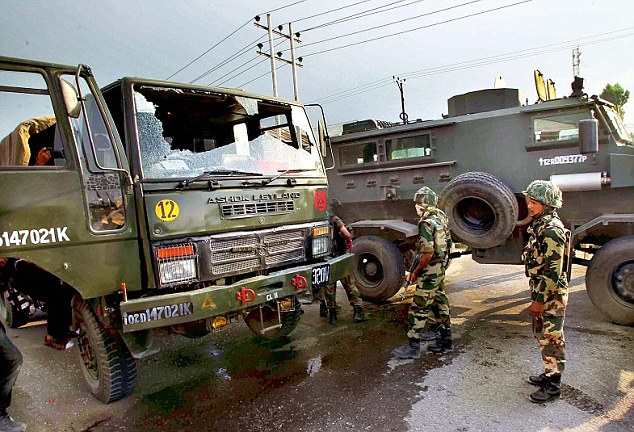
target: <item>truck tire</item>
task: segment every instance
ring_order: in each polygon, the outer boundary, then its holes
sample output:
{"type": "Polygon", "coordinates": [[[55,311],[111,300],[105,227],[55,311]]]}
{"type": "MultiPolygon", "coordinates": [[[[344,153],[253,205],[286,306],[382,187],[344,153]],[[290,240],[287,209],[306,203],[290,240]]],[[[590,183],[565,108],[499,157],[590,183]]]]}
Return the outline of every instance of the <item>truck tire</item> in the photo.
{"type": "Polygon", "coordinates": [[[490,248],[502,244],[512,232],[517,221],[519,211],[517,199],[511,190],[499,179],[491,174],[480,172],[468,172],[458,176],[449,182],[442,192],[439,201],[439,206],[448,216],[450,229],[454,238],[460,242],[472,248],[490,248]]]}
{"type": "Polygon", "coordinates": [[[28,323],[30,319],[30,313],[31,303],[28,298],[16,291],[9,285],[3,296],[4,307],[6,312],[5,319],[6,325],[11,328],[18,328],[28,323]]]}
{"type": "Polygon", "coordinates": [[[137,376],[136,363],[127,347],[116,330],[104,326],[97,318],[88,305],[83,300],[74,300],[74,323],[79,330],[78,349],[80,365],[83,375],[90,388],[91,393],[99,400],[105,403],[109,403],[120,399],[130,394],[134,391],[137,376]]]}
{"type": "Polygon", "coordinates": [[[380,303],[385,301],[395,295],[401,287],[404,280],[405,267],[403,257],[397,246],[385,239],[377,236],[368,235],[355,239],[353,245],[354,261],[354,277],[361,295],[364,300],[380,303]]]}
{"type": "Polygon", "coordinates": [[[634,236],[625,236],[608,242],[595,253],[586,272],[586,289],[591,300],[598,309],[611,318],[613,322],[625,325],[634,325],[634,236]]]}
{"type": "MultiPolygon", "coordinates": [[[[281,312],[281,323],[282,327],[270,330],[261,334],[262,324],[260,320],[260,309],[258,308],[252,310],[244,316],[244,321],[252,332],[258,336],[268,339],[276,339],[288,336],[297,326],[303,312],[300,301],[297,297],[293,297],[294,307],[294,311],[285,312],[281,312]]],[[[274,308],[265,305],[262,309],[264,328],[272,326],[278,322],[277,312],[274,308]]]]}

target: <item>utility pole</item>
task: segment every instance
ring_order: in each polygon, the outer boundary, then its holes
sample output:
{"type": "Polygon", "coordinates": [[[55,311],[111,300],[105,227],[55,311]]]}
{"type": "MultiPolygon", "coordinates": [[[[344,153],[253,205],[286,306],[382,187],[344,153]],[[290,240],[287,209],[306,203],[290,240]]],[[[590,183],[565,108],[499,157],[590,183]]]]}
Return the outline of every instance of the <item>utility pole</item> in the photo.
{"type": "Polygon", "coordinates": [[[408,116],[405,111],[405,106],[404,97],[403,86],[406,80],[407,79],[402,79],[399,77],[393,76],[393,79],[396,83],[399,89],[401,98],[402,111],[400,115],[400,118],[403,122],[403,124],[407,124],[408,120],[408,116]]]}
{"type": "Polygon", "coordinates": [[[271,15],[267,13],[267,26],[259,25],[260,17],[256,15],[254,25],[257,27],[268,31],[269,53],[262,52],[263,44],[258,44],[258,54],[266,56],[271,59],[271,67],[273,83],[273,96],[278,97],[275,64],[275,60],[279,61],[292,65],[292,70],[294,93],[295,101],[299,100],[297,77],[297,67],[303,67],[302,63],[302,57],[295,59],[295,43],[301,43],[299,32],[293,35],[292,30],[292,24],[289,22],[289,31],[288,35],[282,32],[283,26],[278,26],[276,30],[271,27],[271,15]],[[291,60],[282,59],[282,50],[274,55],[273,46],[273,33],[290,41],[291,60]]]}

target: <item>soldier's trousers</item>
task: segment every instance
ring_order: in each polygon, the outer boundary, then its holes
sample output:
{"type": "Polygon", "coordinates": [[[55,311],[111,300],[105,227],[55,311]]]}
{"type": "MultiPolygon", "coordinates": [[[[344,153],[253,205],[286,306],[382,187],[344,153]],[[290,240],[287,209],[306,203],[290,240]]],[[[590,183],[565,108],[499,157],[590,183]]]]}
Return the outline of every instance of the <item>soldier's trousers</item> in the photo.
{"type": "Polygon", "coordinates": [[[533,333],[539,345],[545,369],[546,376],[561,375],[565,367],[565,339],[563,330],[564,320],[565,316],[556,316],[549,314],[546,309],[541,316],[532,318],[532,323],[533,333]]]}
{"type": "MultiPolygon", "coordinates": [[[[352,276],[346,276],[340,280],[340,281],[346,293],[349,302],[351,306],[362,306],[362,300],[360,296],[360,293],[356,285],[352,276]]],[[[325,300],[328,308],[332,308],[336,307],[336,283],[326,286],[324,291],[325,295],[325,300]]]]}
{"type": "Polygon", "coordinates": [[[440,273],[425,274],[416,281],[416,290],[408,314],[408,328],[407,337],[413,339],[419,339],[421,334],[427,330],[429,324],[436,323],[440,329],[450,329],[450,309],[448,299],[445,292],[444,285],[444,268],[440,273]]]}
{"type": "Polygon", "coordinates": [[[11,404],[12,390],[17,378],[23,362],[23,357],[19,350],[12,342],[6,333],[4,326],[0,322],[0,411],[0,415],[5,415],[7,409],[11,404]]]}

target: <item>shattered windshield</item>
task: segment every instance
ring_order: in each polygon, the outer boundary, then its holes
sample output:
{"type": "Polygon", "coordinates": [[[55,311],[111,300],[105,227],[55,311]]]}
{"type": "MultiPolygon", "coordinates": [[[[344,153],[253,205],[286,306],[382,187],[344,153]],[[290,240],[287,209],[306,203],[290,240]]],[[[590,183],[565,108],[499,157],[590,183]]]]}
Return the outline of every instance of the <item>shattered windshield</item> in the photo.
{"type": "Polygon", "coordinates": [[[324,176],[323,167],[308,120],[303,108],[276,102],[197,90],[142,86],[135,86],[135,97],[137,131],[144,179],[193,178],[209,172],[209,176],[275,176],[286,170],[293,170],[307,176],[324,176]]]}

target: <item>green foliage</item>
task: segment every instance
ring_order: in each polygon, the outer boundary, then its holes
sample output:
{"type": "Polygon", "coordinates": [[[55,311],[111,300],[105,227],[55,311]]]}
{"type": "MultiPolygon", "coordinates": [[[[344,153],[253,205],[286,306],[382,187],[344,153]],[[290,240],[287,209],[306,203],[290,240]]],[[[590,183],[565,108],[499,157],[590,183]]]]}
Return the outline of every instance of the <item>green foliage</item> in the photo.
{"type": "Polygon", "coordinates": [[[609,101],[615,104],[618,112],[623,119],[625,113],[623,107],[628,101],[630,94],[629,90],[624,90],[621,85],[617,83],[613,85],[608,83],[603,90],[600,95],[601,98],[609,101]]]}

